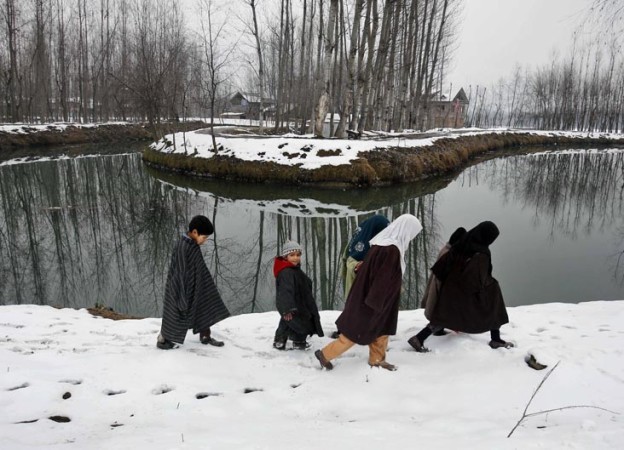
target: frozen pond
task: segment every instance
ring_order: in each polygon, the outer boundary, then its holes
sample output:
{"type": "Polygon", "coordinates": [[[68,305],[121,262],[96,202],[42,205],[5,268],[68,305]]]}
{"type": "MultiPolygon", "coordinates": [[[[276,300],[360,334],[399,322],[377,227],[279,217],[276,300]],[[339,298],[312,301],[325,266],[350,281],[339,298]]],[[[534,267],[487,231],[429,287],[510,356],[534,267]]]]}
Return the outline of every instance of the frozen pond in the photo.
{"type": "Polygon", "coordinates": [[[274,283],[271,266],[278,242],[290,237],[304,245],[304,270],[314,280],[317,299],[323,309],[341,309],[344,301],[339,273],[339,254],[358,222],[377,212],[392,218],[407,212],[417,215],[425,229],[411,246],[401,306],[407,310],[418,306],[430,264],[447,237],[457,226],[471,227],[483,220],[493,220],[502,232],[492,247],[494,276],[499,279],[508,306],[538,303],[624,299],[624,152],[603,150],[501,155],[469,167],[455,174],[408,185],[354,190],[336,190],[196,180],[164,174],[145,167],[139,154],[105,155],[0,166],[0,304],[31,303],[73,307],[108,306],[120,312],[144,316],[160,316],[163,287],[172,246],[191,216],[202,213],[214,220],[216,233],[203,250],[221,293],[234,314],[266,311],[274,308],[274,283]]]}

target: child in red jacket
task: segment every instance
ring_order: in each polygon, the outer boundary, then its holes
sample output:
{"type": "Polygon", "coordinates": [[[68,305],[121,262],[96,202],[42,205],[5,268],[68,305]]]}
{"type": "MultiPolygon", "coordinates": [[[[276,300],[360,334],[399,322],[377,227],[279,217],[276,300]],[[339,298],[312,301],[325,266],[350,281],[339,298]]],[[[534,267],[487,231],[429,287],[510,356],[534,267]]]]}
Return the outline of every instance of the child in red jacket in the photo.
{"type": "Polygon", "coordinates": [[[275,335],[273,347],[279,350],[286,350],[286,341],[290,338],[293,342],[293,349],[305,350],[309,345],[306,340],[307,336],[316,334],[320,337],[324,336],[320,321],[318,309],[313,294],[311,281],[300,268],[302,250],[298,242],[288,241],[283,245],[281,256],[276,257],[274,261],[274,275],[276,279],[276,308],[280,315],[280,320],[275,335]]]}

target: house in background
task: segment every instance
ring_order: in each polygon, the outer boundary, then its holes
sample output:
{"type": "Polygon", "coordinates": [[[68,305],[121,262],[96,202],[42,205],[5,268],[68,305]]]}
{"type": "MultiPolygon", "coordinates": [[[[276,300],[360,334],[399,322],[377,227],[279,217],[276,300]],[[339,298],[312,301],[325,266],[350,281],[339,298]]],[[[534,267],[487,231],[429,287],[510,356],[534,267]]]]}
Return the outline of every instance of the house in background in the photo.
{"type": "Polygon", "coordinates": [[[466,117],[468,109],[469,101],[462,87],[451,101],[444,95],[436,95],[431,99],[427,103],[423,108],[426,112],[423,129],[442,128],[460,128],[464,127],[466,117]]]}
{"type": "MultiPolygon", "coordinates": [[[[237,117],[243,119],[248,119],[259,120],[261,97],[257,94],[241,92],[239,91],[231,96],[226,106],[226,112],[222,113],[222,117],[237,117]]],[[[264,120],[273,118],[275,114],[275,100],[267,97],[262,97],[263,118],[264,120]]]]}

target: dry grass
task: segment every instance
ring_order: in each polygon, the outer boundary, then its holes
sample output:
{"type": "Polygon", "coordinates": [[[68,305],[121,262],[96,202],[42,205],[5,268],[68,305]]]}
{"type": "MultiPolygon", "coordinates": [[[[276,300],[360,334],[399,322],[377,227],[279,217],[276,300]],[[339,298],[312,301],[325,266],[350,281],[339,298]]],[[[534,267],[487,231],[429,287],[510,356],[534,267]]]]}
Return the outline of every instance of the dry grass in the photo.
{"type": "Polygon", "coordinates": [[[512,133],[465,136],[454,139],[440,139],[430,147],[394,148],[359,153],[359,158],[348,164],[337,166],[326,166],[312,170],[302,170],[296,166],[286,166],[268,162],[254,162],[242,161],[232,157],[215,156],[209,159],[166,154],[148,149],[143,152],[144,160],[155,167],[190,175],[234,180],[258,182],[276,182],[294,184],[319,184],[365,186],[389,184],[413,181],[459,169],[475,158],[496,150],[542,146],[563,146],[575,148],[624,146],[624,140],[594,139],[575,137],[546,136],[512,133]]]}

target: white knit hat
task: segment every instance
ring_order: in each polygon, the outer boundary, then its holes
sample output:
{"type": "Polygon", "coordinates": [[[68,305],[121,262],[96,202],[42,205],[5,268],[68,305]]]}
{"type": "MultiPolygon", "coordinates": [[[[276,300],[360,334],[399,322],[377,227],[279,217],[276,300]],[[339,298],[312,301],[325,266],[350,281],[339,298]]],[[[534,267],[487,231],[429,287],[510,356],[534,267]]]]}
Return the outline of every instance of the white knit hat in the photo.
{"type": "Polygon", "coordinates": [[[301,252],[302,250],[300,244],[294,241],[290,240],[289,240],[284,243],[282,250],[281,255],[283,258],[293,252],[297,251],[301,252]]]}

